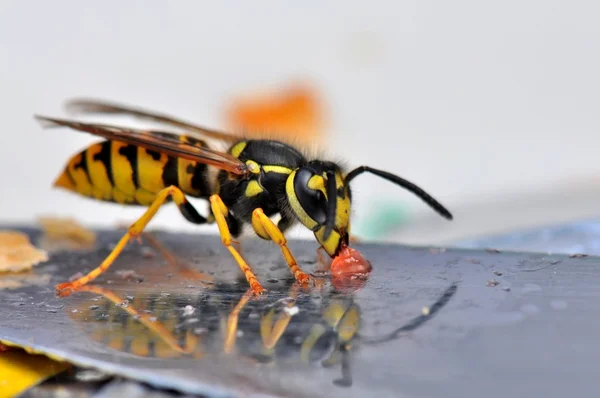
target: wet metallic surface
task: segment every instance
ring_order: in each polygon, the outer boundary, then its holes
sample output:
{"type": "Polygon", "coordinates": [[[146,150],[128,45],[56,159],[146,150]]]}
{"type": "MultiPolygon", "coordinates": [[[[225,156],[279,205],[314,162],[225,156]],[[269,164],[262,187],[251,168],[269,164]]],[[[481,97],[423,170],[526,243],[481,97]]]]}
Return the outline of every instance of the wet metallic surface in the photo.
{"type": "Polygon", "coordinates": [[[503,234],[456,242],[453,246],[465,248],[487,248],[491,247],[506,250],[517,251],[561,253],[571,254],[576,253],[584,253],[592,255],[600,255],[600,220],[586,220],[571,223],[546,226],[503,234]]]}
{"type": "MultiPolygon", "coordinates": [[[[216,236],[159,234],[155,235],[178,258],[178,264],[169,263],[155,251],[136,244],[129,246],[109,271],[85,290],[63,299],[55,297],[53,287],[77,272],[85,272],[98,264],[121,235],[117,232],[101,233],[98,252],[59,253],[29,274],[19,276],[21,287],[12,283],[0,292],[0,340],[8,341],[156,386],[212,396],[234,396],[357,397],[372,396],[417,397],[596,396],[597,371],[600,294],[599,258],[594,257],[574,258],[536,254],[357,245],[374,266],[367,286],[356,292],[335,292],[324,276],[322,288],[307,292],[296,289],[278,249],[268,242],[244,240],[242,251],[269,292],[268,296],[243,302],[247,287],[237,271],[237,266],[216,236]],[[431,318],[422,307],[440,310],[431,318]]],[[[316,255],[314,242],[291,242],[292,251],[306,270],[314,270],[316,255]]]]}

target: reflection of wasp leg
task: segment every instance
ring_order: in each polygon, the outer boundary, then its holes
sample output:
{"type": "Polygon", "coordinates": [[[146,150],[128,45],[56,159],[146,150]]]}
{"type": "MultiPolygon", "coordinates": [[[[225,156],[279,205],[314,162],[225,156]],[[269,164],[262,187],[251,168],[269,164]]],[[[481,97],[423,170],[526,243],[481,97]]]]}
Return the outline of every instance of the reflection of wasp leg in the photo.
{"type": "Polygon", "coordinates": [[[283,310],[278,316],[276,320],[273,319],[276,313],[277,307],[272,307],[260,321],[260,332],[263,344],[266,349],[270,350],[275,347],[281,337],[287,328],[291,320],[293,312],[290,310],[296,305],[295,300],[298,294],[297,284],[294,284],[290,290],[290,296],[291,300],[286,300],[284,303],[285,306],[283,310]]]}
{"type": "Polygon", "coordinates": [[[166,260],[169,267],[176,268],[179,275],[201,282],[214,282],[214,278],[211,276],[201,271],[188,268],[188,267],[180,263],[180,262],[176,255],[172,252],[150,232],[144,232],[140,235],[149,242],[148,243],[166,260]]]}
{"type": "MultiPolygon", "coordinates": [[[[155,333],[172,349],[183,354],[188,354],[195,350],[194,349],[198,342],[198,337],[189,334],[186,337],[186,347],[181,347],[177,342],[177,340],[173,334],[161,323],[155,320],[152,320],[153,316],[149,314],[140,313],[131,305],[121,306],[119,307],[131,316],[137,318],[139,322],[155,333]]],[[[102,295],[103,296],[115,304],[121,304],[124,300],[112,291],[101,287],[87,285],[89,286],[82,286],[80,290],[102,295]]]]}
{"type": "Polygon", "coordinates": [[[235,346],[237,334],[238,322],[239,313],[245,306],[248,302],[250,298],[252,293],[252,289],[249,289],[240,300],[234,308],[230,313],[227,320],[226,334],[225,338],[224,347],[224,351],[226,354],[230,354],[235,346]]]}
{"type": "Polygon", "coordinates": [[[254,210],[252,217],[252,225],[256,233],[263,239],[272,240],[280,246],[283,255],[292,273],[298,281],[304,284],[310,281],[311,277],[303,271],[298,265],[287,245],[287,240],[281,231],[270,218],[265,215],[262,209],[258,208],[254,210]]]}
{"type": "Polygon", "coordinates": [[[188,201],[182,191],[176,187],[170,186],[160,191],[156,196],[155,200],[141,217],[129,227],[128,231],[121,239],[113,250],[99,266],[84,276],[71,282],[68,282],[57,285],[56,288],[61,296],[69,295],[71,291],[76,289],[88,283],[100,275],[108,269],[120,254],[131,239],[138,237],[163,204],[171,197],[177,205],[185,218],[197,224],[205,223],[206,219],[200,215],[188,201]]]}
{"type": "Polygon", "coordinates": [[[333,383],[341,387],[348,387],[352,386],[352,375],[350,365],[349,355],[349,351],[350,347],[342,346],[341,351],[341,366],[342,378],[333,380],[333,383]]]}
{"type": "Polygon", "coordinates": [[[218,195],[212,195],[210,198],[211,208],[214,216],[217,223],[223,244],[227,247],[243,272],[252,289],[255,294],[259,294],[263,293],[265,289],[259,283],[251,268],[242,257],[238,251],[232,245],[232,239],[230,230],[227,223],[227,218],[229,215],[229,211],[226,206],[218,195]]]}

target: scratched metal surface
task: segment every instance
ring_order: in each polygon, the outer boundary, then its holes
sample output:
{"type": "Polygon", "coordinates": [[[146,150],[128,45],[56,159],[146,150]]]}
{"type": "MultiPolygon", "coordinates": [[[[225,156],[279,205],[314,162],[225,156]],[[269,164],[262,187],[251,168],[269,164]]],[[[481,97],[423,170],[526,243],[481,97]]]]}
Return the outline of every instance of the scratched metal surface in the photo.
{"type": "MultiPolygon", "coordinates": [[[[177,256],[177,265],[143,246],[132,244],[109,271],[93,283],[93,289],[64,298],[54,297],[53,285],[98,264],[121,235],[116,232],[102,232],[98,249],[92,252],[58,253],[32,273],[0,277],[0,308],[0,338],[78,363],[161,387],[208,396],[377,397],[504,397],[508,396],[581,397],[596,396],[598,386],[597,371],[600,294],[599,259],[595,257],[573,258],[569,256],[365,245],[357,245],[375,267],[365,287],[355,292],[336,292],[323,276],[322,290],[294,294],[288,271],[275,246],[263,241],[243,241],[243,252],[269,291],[268,296],[250,302],[239,312],[234,342],[227,338],[227,325],[235,324],[235,317],[228,316],[246,291],[235,265],[216,236],[157,234],[158,239],[177,256]],[[445,296],[431,311],[439,310],[433,317],[421,315],[422,308],[435,303],[445,296]],[[283,330],[280,339],[274,339],[277,330],[283,330]],[[126,280],[123,271],[134,271],[126,280]],[[217,282],[205,283],[212,276],[217,282]]],[[[292,242],[291,247],[302,266],[312,271],[316,258],[313,242],[292,242]]],[[[38,231],[27,230],[36,241],[38,231]]]]}

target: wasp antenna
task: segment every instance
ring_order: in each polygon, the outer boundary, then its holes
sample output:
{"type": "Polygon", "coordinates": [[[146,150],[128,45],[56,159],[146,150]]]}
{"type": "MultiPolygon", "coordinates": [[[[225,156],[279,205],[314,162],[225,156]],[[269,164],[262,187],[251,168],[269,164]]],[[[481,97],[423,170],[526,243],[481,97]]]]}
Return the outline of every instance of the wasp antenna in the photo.
{"type": "Polygon", "coordinates": [[[336,215],[337,197],[336,179],[334,173],[330,171],[326,172],[327,178],[327,198],[328,196],[327,206],[326,227],[324,232],[323,239],[327,240],[332,231],[335,224],[336,215]]]}
{"type": "Polygon", "coordinates": [[[372,168],[368,166],[360,166],[348,173],[345,178],[345,183],[349,184],[352,179],[365,172],[369,172],[394,183],[414,193],[432,208],[442,216],[447,219],[452,220],[453,216],[444,206],[418,186],[396,175],[380,170],[372,168]]]}

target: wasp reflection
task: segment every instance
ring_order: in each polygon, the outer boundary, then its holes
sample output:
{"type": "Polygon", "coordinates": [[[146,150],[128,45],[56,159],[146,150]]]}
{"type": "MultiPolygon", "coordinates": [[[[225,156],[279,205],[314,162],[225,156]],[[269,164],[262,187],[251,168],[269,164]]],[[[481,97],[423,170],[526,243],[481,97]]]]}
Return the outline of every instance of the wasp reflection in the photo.
{"type": "Polygon", "coordinates": [[[86,285],[81,288],[77,308],[69,307],[69,315],[81,329],[95,341],[114,350],[148,358],[186,358],[208,359],[217,355],[232,355],[249,359],[259,365],[273,365],[284,362],[315,364],[326,367],[339,367],[342,377],[332,382],[339,386],[352,386],[351,357],[362,344],[381,344],[399,337],[405,332],[413,331],[429,319],[444,306],[457,289],[453,284],[429,309],[426,315],[420,314],[407,324],[384,336],[364,336],[359,333],[361,325],[361,309],[355,300],[356,292],[368,285],[368,279],[334,281],[326,276],[318,276],[315,288],[304,290],[292,279],[280,280],[264,297],[255,298],[250,290],[243,290],[242,285],[234,282],[217,283],[209,276],[181,265],[176,257],[156,241],[151,242],[176,272],[171,281],[179,277],[205,283],[202,289],[182,289],[176,284],[163,284],[161,288],[150,288],[151,284],[135,285],[130,290],[125,284],[112,290],[96,285],[86,285]]]}
{"type": "Polygon", "coordinates": [[[347,292],[341,293],[333,289],[325,294],[305,294],[295,284],[282,292],[271,292],[267,298],[254,299],[250,291],[239,291],[236,284],[194,294],[145,293],[136,297],[119,294],[107,289],[95,286],[86,286],[88,296],[70,316],[95,341],[116,350],[149,358],[165,358],[188,357],[200,359],[216,355],[235,355],[251,359],[258,364],[274,364],[285,361],[319,364],[326,367],[339,366],[342,377],[332,382],[339,386],[351,386],[351,354],[362,344],[380,344],[399,337],[402,333],[415,330],[439,311],[456,291],[454,284],[431,306],[428,315],[421,314],[407,324],[384,336],[368,337],[360,335],[361,311],[352,294],[347,292]]]}

